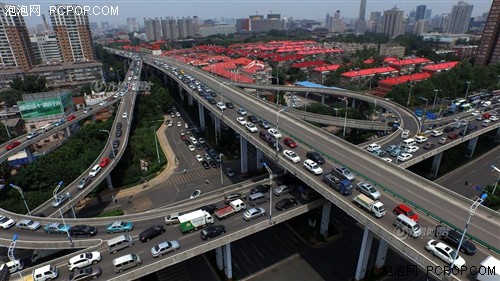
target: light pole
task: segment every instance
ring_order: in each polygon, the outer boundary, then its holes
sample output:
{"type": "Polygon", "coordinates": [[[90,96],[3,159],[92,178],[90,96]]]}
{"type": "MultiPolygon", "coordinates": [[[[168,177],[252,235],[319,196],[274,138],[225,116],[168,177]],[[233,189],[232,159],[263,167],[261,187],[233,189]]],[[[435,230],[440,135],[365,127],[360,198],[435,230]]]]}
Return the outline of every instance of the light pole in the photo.
{"type": "Polygon", "coordinates": [[[450,271],[448,273],[449,276],[454,268],[455,262],[458,256],[458,252],[459,252],[461,247],[470,221],[476,210],[482,203],[487,197],[487,193],[483,193],[480,198],[473,202],[469,209],[469,216],[467,221],[463,232],[459,243],[457,249],[456,249],[454,257],[450,267],[450,271]]]}
{"type": "MultiPolygon", "coordinates": [[[[65,227],[65,229],[67,225],[66,225],[61,209],[59,209],[60,215],[62,220],[65,227]]],[[[68,239],[71,244],[73,244],[73,242],[68,230],[66,230],[66,232],[68,239]]]]}
{"type": "Polygon", "coordinates": [[[219,165],[220,167],[220,176],[221,184],[221,188],[223,188],[223,173],[222,166],[223,160],[222,162],[224,154],[220,153],[219,155],[220,161],[219,165]]]}
{"type": "Polygon", "coordinates": [[[118,84],[120,80],[118,73],[119,73],[119,71],[123,70],[119,68],[116,70],[116,73],[118,84]]]}
{"type": "Polygon", "coordinates": [[[407,101],[406,106],[409,107],[411,97],[413,85],[413,83],[409,83],[410,87],[410,89],[407,101]]]}
{"type": "Polygon", "coordinates": [[[63,184],[63,181],[60,181],[59,183],[55,188],[53,192],[54,201],[55,200],[58,198],[56,197],[59,189],[63,184]]]}
{"type": "Polygon", "coordinates": [[[466,81],[467,85],[466,91],[464,99],[467,99],[468,94],[471,81],[466,81]]]}
{"type": "Polygon", "coordinates": [[[433,104],[433,109],[434,111],[435,107],[436,104],[438,91],[441,91],[438,89],[434,89],[435,94],[433,104]]]}
{"type": "MultiPolygon", "coordinates": [[[[9,247],[8,249],[8,253],[7,254],[10,261],[14,263],[16,262],[16,259],[14,255],[15,246],[17,241],[18,235],[19,234],[14,234],[9,247]]],[[[18,271],[21,280],[23,280],[23,277],[21,273],[21,270],[18,271]]]]}
{"type": "Polygon", "coordinates": [[[222,82],[220,85],[220,90],[221,100],[219,101],[223,102],[223,96],[222,87],[224,84],[229,85],[229,83],[227,82],[222,82]]]}
{"type": "MultiPolygon", "coordinates": [[[[109,130],[101,129],[98,131],[103,132],[108,134],[108,138],[110,138],[110,132],[109,130]]],[[[116,158],[115,152],[113,148],[111,149],[112,151],[113,158],[116,158]]]]}
{"type": "MultiPolygon", "coordinates": [[[[156,131],[154,126],[150,127],[152,128],[154,134],[155,142],[157,157],[158,164],[160,164],[160,159],[159,148],[157,138],[156,131]]],[[[112,150],[113,152],[113,156],[114,154],[114,150],[112,150]]]]}
{"type": "Polygon", "coordinates": [[[346,127],[347,113],[348,101],[346,97],[342,98],[339,98],[340,100],[345,101],[346,105],[345,103],[345,112],[344,121],[343,136],[345,139],[346,127]]]}
{"type": "Polygon", "coordinates": [[[494,188],[492,192],[492,195],[494,195],[500,179],[500,169],[494,165],[491,165],[491,166],[495,172],[496,171],[498,174],[497,180],[494,187],[494,188]]]}
{"type": "Polygon", "coordinates": [[[308,103],[305,103],[304,106],[304,121],[306,118],[306,116],[308,103]]]}
{"type": "Polygon", "coordinates": [[[23,193],[22,189],[18,186],[13,184],[10,184],[10,186],[18,191],[19,191],[20,194],[27,210],[28,211],[28,215],[31,215],[31,213],[26,200],[23,193]]]}
{"type": "MultiPolygon", "coordinates": [[[[268,163],[263,162],[262,164],[265,169],[266,169],[269,174],[269,184],[272,185],[273,172],[267,164],[268,163]]],[[[274,191],[270,190],[270,194],[269,214],[269,224],[272,224],[272,198],[273,192],[274,191]]]]}
{"type": "Polygon", "coordinates": [[[428,99],[421,97],[419,98],[426,101],[426,103],[422,117],[422,119],[420,131],[422,131],[424,127],[424,124],[426,112],[428,104],[428,99]]]}
{"type": "MultiPolygon", "coordinates": [[[[277,127],[276,129],[279,134],[279,115],[281,112],[286,110],[286,106],[285,108],[280,109],[282,110],[277,111],[277,116],[276,123],[277,127]]],[[[278,157],[279,147],[279,140],[280,139],[276,138],[276,144],[275,142],[276,150],[276,154],[278,157]]]]}

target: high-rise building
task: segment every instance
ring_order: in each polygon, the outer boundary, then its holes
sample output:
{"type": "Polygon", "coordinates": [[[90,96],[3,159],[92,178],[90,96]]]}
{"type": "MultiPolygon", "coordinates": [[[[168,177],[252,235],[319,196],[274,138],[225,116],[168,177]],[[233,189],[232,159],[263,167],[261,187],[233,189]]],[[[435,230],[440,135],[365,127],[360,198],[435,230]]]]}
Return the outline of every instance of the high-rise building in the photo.
{"type": "Polygon", "coordinates": [[[379,11],[374,11],[376,12],[371,12],[370,15],[369,21],[367,25],[367,29],[372,32],[381,32],[381,12],[379,11]]]}
{"type": "Polygon", "coordinates": [[[43,34],[41,35],[31,35],[30,38],[31,43],[34,54],[35,61],[38,61],[47,64],[47,63],[60,62],[62,61],[62,58],[58,40],[54,34],[48,35],[43,34]]]}
{"type": "Polygon", "coordinates": [[[102,30],[106,31],[110,29],[110,25],[109,22],[101,22],[101,26],[102,30]]]}
{"type": "Polygon", "coordinates": [[[139,30],[137,20],[136,18],[127,18],[127,27],[129,32],[137,32],[139,30]]]}
{"type": "Polygon", "coordinates": [[[68,5],[56,5],[56,10],[50,13],[51,20],[54,31],[59,44],[62,56],[64,62],[83,61],[93,61],[95,58],[92,40],[89,23],[89,19],[88,14],[75,12],[83,10],[83,7],[76,5],[72,5],[72,9],[67,9],[68,5]],[[54,12],[56,11],[65,11],[63,12],[54,12]]]}
{"type": "Polygon", "coordinates": [[[365,21],[366,7],[366,0],[361,0],[360,5],[359,16],[356,22],[355,27],[355,32],[358,34],[364,34],[366,31],[366,26],[367,26],[365,21]]]}
{"type": "Polygon", "coordinates": [[[385,11],[383,15],[382,20],[381,32],[388,35],[392,38],[393,38],[404,33],[404,12],[396,7],[393,8],[393,9],[385,11]]]}
{"type": "Polygon", "coordinates": [[[6,4],[0,3],[0,66],[10,66],[17,67],[25,71],[29,71],[34,64],[34,57],[26,24],[22,15],[12,14],[8,13],[8,7],[14,4],[6,4]]]}
{"type": "Polygon", "coordinates": [[[419,21],[420,20],[425,19],[426,9],[426,5],[420,5],[418,6],[417,7],[415,17],[415,21],[419,21]]]}
{"type": "Polygon", "coordinates": [[[424,19],[429,20],[431,19],[432,9],[426,9],[424,19]]]}
{"type": "Polygon", "coordinates": [[[361,0],[360,5],[359,15],[358,19],[364,21],[365,21],[366,7],[366,2],[368,1],[364,0],[361,0]]]}
{"type": "Polygon", "coordinates": [[[154,19],[152,19],[153,36],[153,40],[156,41],[162,40],[161,25],[161,21],[157,17],[154,19]]]}
{"type": "Polygon", "coordinates": [[[484,29],[475,64],[480,65],[486,65],[500,62],[500,0],[493,0],[491,8],[489,14],[487,18],[486,24],[484,29]]]}
{"type": "Polygon", "coordinates": [[[459,1],[456,6],[454,5],[451,12],[450,17],[449,23],[445,32],[452,34],[463,34],[467,32],[473,8],[473,6],[463,1],[459,1]]]}

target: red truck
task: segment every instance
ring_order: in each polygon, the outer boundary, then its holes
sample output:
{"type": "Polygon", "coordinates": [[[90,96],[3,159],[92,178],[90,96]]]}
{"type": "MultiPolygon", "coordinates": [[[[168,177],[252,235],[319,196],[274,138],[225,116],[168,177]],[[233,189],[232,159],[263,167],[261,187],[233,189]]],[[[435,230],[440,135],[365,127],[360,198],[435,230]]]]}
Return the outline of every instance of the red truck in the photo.
{"type": "Polygon", "coordinates": [[[246,204],[240,199],[236,199],[238,200],[231,201],[228,206],[223,207],[218,209],[214,211],[215,216],[220,220],[224,219],[242,210],[246,209],[246,204]]]}

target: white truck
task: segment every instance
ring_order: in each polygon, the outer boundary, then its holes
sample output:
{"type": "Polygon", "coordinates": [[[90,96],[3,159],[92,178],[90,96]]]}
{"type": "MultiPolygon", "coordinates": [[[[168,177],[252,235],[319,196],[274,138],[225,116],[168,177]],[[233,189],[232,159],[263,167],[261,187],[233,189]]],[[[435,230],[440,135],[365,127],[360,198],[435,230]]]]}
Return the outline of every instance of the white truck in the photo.
{"type": "Polygon", "coordinates": [[[214,223],[213,217],[207,212],[203,210],[198,210],[182,215],[178,216],[179,222],[179,227],[182,233],[193,232],[193,231],[214,223]]]}
{"type": "Polygon", "coordinates": [[[476,277],[477,280],[482,281],[496,281],[500,280],[500,260],[499,260],[492,256],[488,256],[485,260],[482,261],[478,270],[476,277]]]}
{"type": "Polygon", "coordinates": [[[246,205],[241,199],[237,199],[235,200],[230,202],[229,205],[218,209],[214,211],[214,213],[219,220],[225,219],[226,218],[242,210],[246,209],[246,205]]]}
{"type": "Polygon", "coordinates": [[[379,218],[384,216],[385,214],[385,206],[379,201],[373,200],[363,194],[361,194],[355,197],[354,198],[354,203],[360,206],[365,209],[376,217],[379,218]]]}

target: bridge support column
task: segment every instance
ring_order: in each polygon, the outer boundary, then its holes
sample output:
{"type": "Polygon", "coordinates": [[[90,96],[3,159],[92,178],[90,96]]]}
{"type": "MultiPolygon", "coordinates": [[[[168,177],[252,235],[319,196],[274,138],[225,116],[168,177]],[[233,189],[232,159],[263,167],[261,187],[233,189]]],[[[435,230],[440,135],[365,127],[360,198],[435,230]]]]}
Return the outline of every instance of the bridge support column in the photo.
{"type": "Polygon", "coordinates": [[[443,152],[441,152],[437,154],[434,156],[433,164],[432,162],[431,172],[434,178],[437,178],[437,176],[440,164],[442,158],[443,152]]]}
{"type": "Polygon", "coordinates": [[[215,249],[216,261],[217,266],[219,270],[223,270],[224,269],[223,262],[223,246],[222,246],[215,249]]]}
{"type": "MultiPolygon", "coordinates": [[[[72,125],[67,127],[64,129],[64,132],[66,138],[67,138],[71,136],[71,131],[70,127],[74,125],[72,125]]],[[[93,114],[93,118],[95,118],[94,116],[93,114]]]]}
{"type": "Polygon", "coordinates": [[[179,84],[178,85],[178,89],[181,101],[184,101],[184,98],[182,86],[179,84]]]}
{"type": "Polygon", "coordinates": [[[382,270],[384,265],[385,265],[386,256],[388,247],[388,243],[384,240],[380,239],[379,247],[378,250],[375,263],[375,269],[376,271],[380,271],[382,270]]]}
{"type": "Polygon", "coordinates": [[[34,159],[32,151],[28,148],[30,147],[26,147],[24,150],[27,156],[28,162],[31,163],[32,163],[34,159]]]}
{"type": "Polygon", "coordinates": [[[325,99],[325,94],[322,94],[321,97],[321,104],[324,105],[325,99]]]}
{"type": "Polygon", "coordinates": [[[331,202],[327,202],[323,204],[322,212],[322,216],[320,228],[320,234],[324,236],[326,238],[328,234],[329,222],[331,206],[331,202]]]}
{"type": "Polygon", "coordinates": [[[248,143],[246,139],[242,136],[240,136],[240,150],[241,168],[241,173],[244,174],[248,172],[248,162],[247,149],[248,143]]]}
{"type": "Polygon", "coordinates": [[[214,115],[216,114],[212,114],[213,119],[215,127],[215,140],[217,145],[218,143],[219,138],[221,138],[221,119],[216,116],[214,115]]]}
{"type": "Polygon", "coordinates": [[[112,180],[111,179],[110,175],[109,173],[106,177],[106,181],[108,186],[108,189],[113,190],[112,180]]]}
{"type": "Polygon", "coordinates": [[[496,139],[500,139],[500,126],[497,130],[496,137],[496,139]]]}
{"type": "Polygon", "coordinates": [[[190,94],[188,94],[188,102],[189,106],[192,106],[193,104],[193,96],[190,94]]]}
{"type": "Polygon", "coordinates": [[[199,116],[200,126],[201,128],[205,128],[205,123],[204,106],[200,103],[198,103],[199,116]]]}
{"type": "Polygon", "coordinates": [[[473,155],[478,139],[478,137],[476,137],[471,139],[470,139],[468,143],[466,151],[466,155],[464,155],[468,158],[471,158],[473,155]]]}
{"type": "Polygon", "coordinates": [[[231,252],[231,247],[230,243],[225,244],[227,245],[222,246],[223,250],[224,259],[224,269],[227,280],[232,280],[232,271],[231,252]]]}
{"type": "Polygon", "coordinates": [[[355,275],[355,280],[361,280],[365,277],[368,260],[373,238],[373,235],[371,231],[366,227],[365,226],[362,243],[358,260],[357,267],[355,275]]]}
{"type": "Polygon", "coordinates": [[[262,167],[263,155],[262,151],[258,148],[256,148],[256,167],[257,169],[261,169],[262,167]]]}
{"type": "Polygon", "coordinates": [[[355,105],[356,99],[352,99],[352,103],[351,107],[354,108],[355,108],[355,105]]]}

